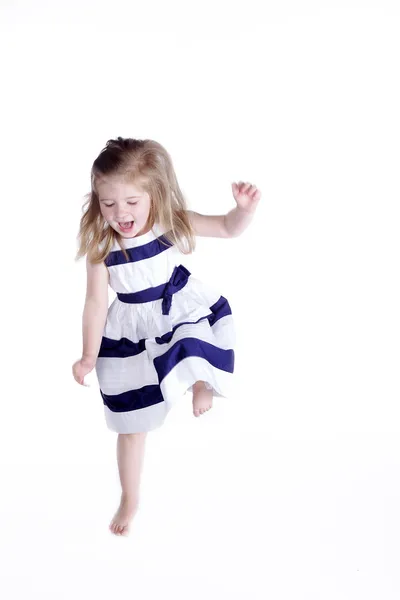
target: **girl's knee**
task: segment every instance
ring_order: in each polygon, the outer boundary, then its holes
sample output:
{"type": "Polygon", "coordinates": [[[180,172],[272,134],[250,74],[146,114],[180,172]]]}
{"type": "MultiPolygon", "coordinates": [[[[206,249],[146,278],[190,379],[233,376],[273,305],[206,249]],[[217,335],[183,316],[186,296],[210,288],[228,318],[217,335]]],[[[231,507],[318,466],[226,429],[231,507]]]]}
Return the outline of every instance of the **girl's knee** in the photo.
{"type": "Polygon", "coordinates": [[[206,382],[198,380],[200,381],[196,381],[193,385],[193,391],[200,391],[206,387],[205,383],[206,382]]]}
{"type": "Polygon", "coordinates": [[[198,381],[193,384],[192,392],[195,394],[207,392],[210,394],[213,394],[213,389],[211,385],[207,382],[203,381],[198,381]]]}

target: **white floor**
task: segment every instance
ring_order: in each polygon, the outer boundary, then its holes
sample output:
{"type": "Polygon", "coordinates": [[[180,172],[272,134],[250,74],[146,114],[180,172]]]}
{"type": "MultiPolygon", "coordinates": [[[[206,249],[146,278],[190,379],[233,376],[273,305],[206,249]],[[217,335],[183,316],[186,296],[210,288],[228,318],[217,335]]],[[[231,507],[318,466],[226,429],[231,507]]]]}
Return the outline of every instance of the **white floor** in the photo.
{"type": "Polygon", "coordinates": [[[29,461],[13,468],[2,465],[0,595],[8,600],[105,599],[120,594],[131,598],[173,600],[227,599],[364,600],[373,599],[398,600],[400,594],[399,439],[389,434],[345,434],[312,440],[309,434],[305,439],[275,439],[271,433],[244,430],[238,435],[228,437],[226,405],[198,419],[188,419],[188,406],[176,408],[165,427],[152,433],[148,440],[142,483],[141,507],[128,538],[114,537],[107,528],[119,500],[119,482],[113,453],[116,438],[111,432],[87,445],[87,435],[74,439],[74,450],[81,459],[58,466],[50,462],[29,465],[29,461]]]}

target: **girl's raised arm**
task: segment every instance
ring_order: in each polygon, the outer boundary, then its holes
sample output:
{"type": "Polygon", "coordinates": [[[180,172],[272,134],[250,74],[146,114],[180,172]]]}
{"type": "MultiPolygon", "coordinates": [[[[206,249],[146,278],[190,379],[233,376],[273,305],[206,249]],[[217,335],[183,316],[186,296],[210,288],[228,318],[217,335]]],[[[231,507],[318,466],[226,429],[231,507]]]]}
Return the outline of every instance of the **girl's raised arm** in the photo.
{"type": "Polygon", "coordinates": [[[208,237],[229,238],[230,236],[225,224],[225,215],[205,215],[192,211],[188,211],[191,223],[195,233],[198,236],[208,237]]]}
{"type": "Polygon", "coordinates": [[[193,228],[197,236],[227,238],[235,237],[241,234],[249,225],[254,215],[256,208],[261,197],[261,193],[256,186],[247,183],[239,182],[239,184],[232,183],[232,192],[237,206],[225,215],[205,215],[192,211],[187,211],[193,228]]]}

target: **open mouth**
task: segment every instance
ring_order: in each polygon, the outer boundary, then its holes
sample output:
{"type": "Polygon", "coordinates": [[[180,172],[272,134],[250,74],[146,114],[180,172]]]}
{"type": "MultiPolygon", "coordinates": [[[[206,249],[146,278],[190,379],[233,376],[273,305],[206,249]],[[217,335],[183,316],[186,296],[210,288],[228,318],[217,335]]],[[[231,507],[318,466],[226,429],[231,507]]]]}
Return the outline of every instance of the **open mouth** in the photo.
{"type": "Polygon", "coordinates": [[[130,231],[133,227],[134,221],[129,221],[131,222],[118,222],[118,224],[119,226],[122,231],[126,232],[130,231]]]}

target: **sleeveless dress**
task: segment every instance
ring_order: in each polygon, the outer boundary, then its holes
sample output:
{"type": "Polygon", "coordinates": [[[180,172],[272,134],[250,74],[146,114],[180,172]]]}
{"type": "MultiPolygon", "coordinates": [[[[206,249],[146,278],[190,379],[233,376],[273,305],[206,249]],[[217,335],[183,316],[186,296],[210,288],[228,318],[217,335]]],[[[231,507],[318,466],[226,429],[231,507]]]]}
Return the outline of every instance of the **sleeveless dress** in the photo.
{"type": "Polygon", "coordinates": [[[172,406],[198,381],[204,381],[214,396],[228,397],[231,393],[234,364],[235,329],[230,306],[226,298],[213,288],[193,277],[182,262],[186,256],[165,238],[160,226],[156,224],[150,232],[134,238],[124,238],[122,242],[129,256],[128,262],[116,241],[105,261],[109,274],[109,284],[117,295],[109,307],[95,369],[103,402],[107,427],[111,430],[120,433],[146,432],[161,426],[172,406]]]}

